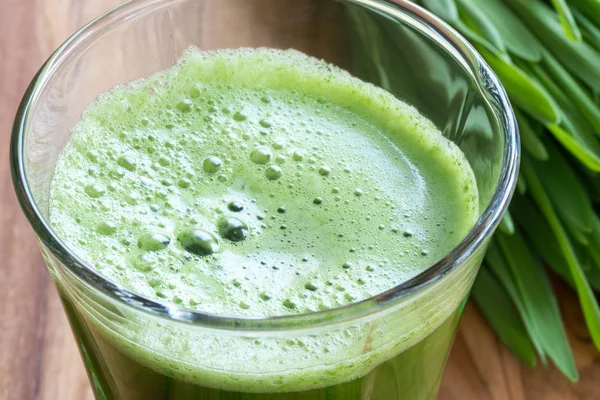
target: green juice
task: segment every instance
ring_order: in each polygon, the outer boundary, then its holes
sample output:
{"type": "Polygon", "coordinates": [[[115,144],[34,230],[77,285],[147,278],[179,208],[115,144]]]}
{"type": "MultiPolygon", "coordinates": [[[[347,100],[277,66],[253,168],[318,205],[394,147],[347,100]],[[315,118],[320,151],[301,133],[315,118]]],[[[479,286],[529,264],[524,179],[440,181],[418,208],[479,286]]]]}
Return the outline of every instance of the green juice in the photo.
{"type": "MultiPolygon", "coordinates": [[[[257,49],[205,52],[191,49],[169,70],[102,94],[83,114],[58,161],[51,189],[50,216],[53,228],[72,251],[113,282],[154,300],[211,314],[262,317],[309,313],[343,306],[372,297],[414,277],[441,258],[463,238],[478,217],[478,196],[474,175],[463,153],[415,110],[384,91],[350,76],[345,71],[294,51],[257,49]]],[[[405,328],[391,322],[363,324],[324,335],[312,334],[300,337],[242,338],[211,332],[199,339],[193,332],[157,321],[140,322],[116,312],[112,320],[62,294],[98,398],[150,399],[430,399],[434,397],[460,312],[453,308],[405,328]],[[377,332],[387,332],[393,338],[375,347],[377,332]]],[[[449,303],[460,303],[464,294],[441,293],[449,303]]]]}

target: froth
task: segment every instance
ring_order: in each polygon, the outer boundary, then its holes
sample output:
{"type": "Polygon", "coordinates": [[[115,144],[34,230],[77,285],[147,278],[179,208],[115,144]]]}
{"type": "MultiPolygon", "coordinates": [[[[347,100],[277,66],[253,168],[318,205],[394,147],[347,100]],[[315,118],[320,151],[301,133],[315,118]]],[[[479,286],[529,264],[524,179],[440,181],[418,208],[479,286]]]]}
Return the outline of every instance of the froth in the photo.
{"type": "MultiPolygon", "coordinates": [[[[76,253],[106,276],[144,296],[216,314],[266,316],[318,311],[362,300],[408,280],[435,262],[462,238],[477,218],[477,192],[473,174],[462,152],[415,110],[386,92],[354,78],[345,71],[292,50],[249,49],[208,52],[189,49],[174,68],[101,95],[72,130],[72,137],[59,160],[51,191],[51,222],[58,233],[76,253]]],[[[360,345],[362,334],[349,334],[345,340],[330,344],[334,347],[360,345]]],[[[306,342],[291,355],[311,356],[306,342]]],[[[361,363],[386,357],[382,353],[361,356],[361,363]]],[[[173,332],[174,344],[187,341],[173,332]]],[[[142,360],[151,354],[132,350],[142,360]]],[[[263,351],[276,352],[282,349],[267,348],[263,351]]],[[[238,341],[231,349],[246,345],[238,341]]]]}

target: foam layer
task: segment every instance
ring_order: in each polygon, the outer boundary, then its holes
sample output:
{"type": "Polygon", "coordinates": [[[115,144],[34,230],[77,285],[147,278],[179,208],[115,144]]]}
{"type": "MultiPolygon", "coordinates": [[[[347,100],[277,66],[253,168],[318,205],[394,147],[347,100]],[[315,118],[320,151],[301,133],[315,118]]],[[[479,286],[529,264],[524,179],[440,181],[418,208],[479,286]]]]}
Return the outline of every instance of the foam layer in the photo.
{"type": "MultiPolygon", "coordinates": [[[[242,50],[205,53],[192,49],[170,70],[101,95],[72,130],[72,137],[59,159],[51,191],[51,223],[60,236],[77,254],[109,278],[147,297],[207,312],[231,315],[272,316],[332,308],[367,298],[410,279],[440,258],[466,234],[478,215],[477,190],[472,172],[462,152],[415,110],[384,91],[356,79],[337,68],[294,51],[242,50]]],[[[310,347],[317,353],[325,348],[360,348],[364,343],[367,327],[350,334],[310,347]]],[[[121,343],[140,359],[160,370],[169,362],[138,348],[125,340],[121,343]]],[[[363,365],[354,375],[368,372],[369,359],[379,362],[392,356],[382,352],[361,356],[363,365]]],[[[327,366],[332,382],[351,374],[346,367],[327,366]]],[[[290,371],[290,385],[298,387],[308,371],[290,371]]],[[[189,337],[169,331],[170,343],[189,344],[189,337]]],[[[251,387],[252,374],[235,378],[243,387],[251,387]]],[[[298,347],[285,358],[304,357],[309,351],[298,347]]],[[[202,357],[223,359],[223,354],[202,349],[202,357]]],[[[240,353],[245,341],[227,344],[240,353]]],[[[203,372],[192,376],[220,375],[223,371],[203,372]]],[[[277,345],[263,350],[277,354],[277,345]]],[[[427,326],[417,337],[429,333],[427,326]]]]}

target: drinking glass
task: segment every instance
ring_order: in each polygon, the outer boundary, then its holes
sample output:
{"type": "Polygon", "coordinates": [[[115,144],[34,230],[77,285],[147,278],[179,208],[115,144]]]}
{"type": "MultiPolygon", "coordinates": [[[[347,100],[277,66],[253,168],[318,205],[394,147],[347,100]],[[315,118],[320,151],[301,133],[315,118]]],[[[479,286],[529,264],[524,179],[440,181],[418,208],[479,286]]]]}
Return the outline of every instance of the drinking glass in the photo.
{"type": "Polygon", "coordinates": [[[73,35],[47,60],[25,93],[14,124],[11,158],[14,186],[23,209],[37,235],[47,266],[60,294],[97,399],[312,399],[429,400],[435,397],[460,316],[489,240],[508,204],[516,181],[519,157],[519,142],[515,119],[505,92],[488,66],[462,37],[440,20],[410,2],[401,0],[143,0],[127,2],[93,21],[73,35]],[[203,50],[246,47],[293,48],[335,64],[387,90],[419,110],[465,153],[475,174],[480,196],[480,218],[468,234],[445,256],[416,277],[371,298],[342,307],[319,312],[265,318],[213,315],[145,298],[102,276],[95,268],[82,260],[55,234],[48,219],[50,186],[57,158],[86,106],[114,85],[130,82],[170,67],[191,44],[203,50]]]}

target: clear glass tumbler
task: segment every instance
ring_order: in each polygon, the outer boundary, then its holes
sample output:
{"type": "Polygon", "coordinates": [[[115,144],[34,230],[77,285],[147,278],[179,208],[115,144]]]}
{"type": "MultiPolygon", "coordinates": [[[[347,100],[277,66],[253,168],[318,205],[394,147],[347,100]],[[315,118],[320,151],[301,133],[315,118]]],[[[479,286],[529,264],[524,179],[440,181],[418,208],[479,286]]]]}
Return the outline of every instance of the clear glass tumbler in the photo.
{"type": "Polygon", "coordinates": [[[139,0],[126,3],[85,26],[60,47],[44,65],[25,94],[14,125],[11,160],[15,188],[24,211],[36,233],[49,270],[60,293],[97,399],[309,399],[432,400],[436,395],[461,312],[490,238],[509,202],[516,181],[519,153],[517,126],[507,97],[494,74],[470,45],[443,22],[406,0],[139,0]],[[144,298],[101,276],[94,267],[83,262],[57,237],[48,221],[48,194],[55,163],[83,109],[101,93],[113,87],[170,67],[190,44],[205,49],[248,47],[294,48],[343,67],[359,77],[384,88],[413,105],[464,151],[475,173],[480,195],[481,217],[467,236],[441,260],[413,279],[376,296],[348,306],[315,313],[269,318],[250,318],[206,314],[144,298]],[[297,347],[288,357],[280,356],[290,347],[297,347]],[[331,345],[345,340],[346,346],[331,345]]]}

